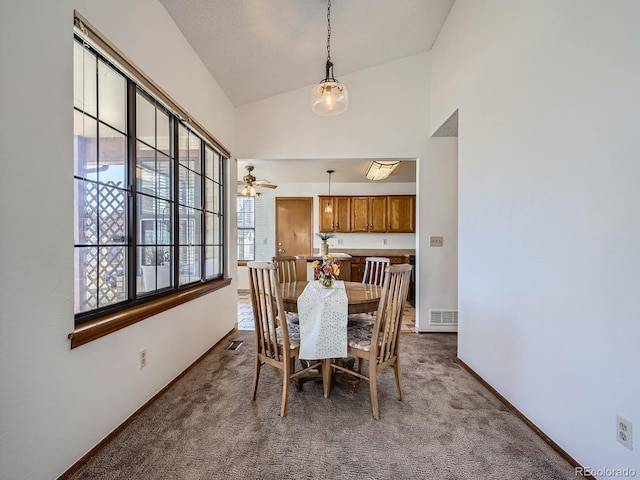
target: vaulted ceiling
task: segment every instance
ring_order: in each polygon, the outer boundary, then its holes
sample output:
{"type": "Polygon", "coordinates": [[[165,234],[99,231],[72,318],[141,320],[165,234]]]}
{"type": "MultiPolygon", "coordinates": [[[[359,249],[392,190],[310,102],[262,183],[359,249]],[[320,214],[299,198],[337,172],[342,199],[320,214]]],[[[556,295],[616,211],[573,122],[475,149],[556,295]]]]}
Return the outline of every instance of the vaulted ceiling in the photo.
{"type": "MultiPolygon", "coordinates": [[[[324,78],[327,53],[327,0],[160,0],[212,75],[235,106],[240,106],[296,89],[312,86],[324,78]]],[[[331,0],[331,57],[334,64],[334,75],[338,80],[343,75],[386,63],[431,49],[455,0],[331,0]]],[[[287,163],[286,168],[278,161],[256,159],[238,162],[238,178],[245,174],[244,166],[248,163],[255,164],[257,175],[275,182],[285,182],[284,174],[295,177],[325,178],[328,167],[337,170],[336,160],[287,163]]],[[[341,173],[334,179],[338,182],[362,182],[369,159],[346,159],[339,165],[341,173]]],[[[410,164],[397,169],[390,181],[415,181],[415,162],[402,162],[410,164]]]]}
{"type": "MultiPolygon", "coordinates": [[[[327,0],[160,0],[194,49],[235,106],[239,106],[302,87],[311,86],[324,78],[325,71],[327,32],[327,0]]],[[[336,77],[402,58],[431,49],[454,0],[331,0],[331,53],[336,77]]]]}

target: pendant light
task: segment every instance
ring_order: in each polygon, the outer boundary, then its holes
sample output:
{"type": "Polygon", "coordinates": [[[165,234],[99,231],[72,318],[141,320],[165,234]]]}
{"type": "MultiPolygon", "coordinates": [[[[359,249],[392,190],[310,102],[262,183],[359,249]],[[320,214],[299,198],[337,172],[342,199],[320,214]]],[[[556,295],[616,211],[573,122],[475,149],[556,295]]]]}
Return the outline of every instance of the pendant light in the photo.
{"type": "Polygon", "coordinates": [[[330,18],[331,0],[328,0],[327,19],[327,58],[325,68],[325,78],[318,84],[313,87],[311,104],[313,112],[319,115],[328,116],[341,114],[348,108],[348,93],[346,87],[335,79],[333,75],[333,64],[331,60],[330,46],[331,28],[330,18]]]}
{"type": "Polygon", "coordinates": [[[331,203],[331,188],[330,190],[331,182],[331,174],[334,173],[334,170],[326,170],[329,175],[329,181],[328,198],[326,206],[324,208],[324,212],[327,213],[332,213],[333,209],[331,203]]]}

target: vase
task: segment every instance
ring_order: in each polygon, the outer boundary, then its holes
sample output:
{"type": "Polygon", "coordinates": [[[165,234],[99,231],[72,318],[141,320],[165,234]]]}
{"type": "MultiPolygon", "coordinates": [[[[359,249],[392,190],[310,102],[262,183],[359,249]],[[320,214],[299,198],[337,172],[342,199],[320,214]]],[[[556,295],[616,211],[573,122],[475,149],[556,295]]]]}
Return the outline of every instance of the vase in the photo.
{"type": "Polygon", "coordinates": [[[335,278],[330,276],[327,276],[320,279],[321,285],[325,288],[332,288],[335,282],[335,278]]]}
{"type": "Polygon", "coordinates": [[[329,251],[329,246],[327,242],[325,241],[324,240],[321,244],[320,249],[320,253],[323,257],[324,256],[328,255],[329,251]]]}

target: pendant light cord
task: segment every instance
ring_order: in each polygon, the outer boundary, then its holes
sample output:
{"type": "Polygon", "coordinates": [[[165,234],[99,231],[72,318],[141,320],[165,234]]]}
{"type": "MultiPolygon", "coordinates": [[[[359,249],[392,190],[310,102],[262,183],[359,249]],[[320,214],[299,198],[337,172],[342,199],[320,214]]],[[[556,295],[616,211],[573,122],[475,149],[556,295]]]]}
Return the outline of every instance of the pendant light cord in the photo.
{"type": "Polygon", "coordinates": [[[330,46],[331,28],[330,18],[331,0],[328,0],[327,21],[327,62],[331,62],[330,46]]]}

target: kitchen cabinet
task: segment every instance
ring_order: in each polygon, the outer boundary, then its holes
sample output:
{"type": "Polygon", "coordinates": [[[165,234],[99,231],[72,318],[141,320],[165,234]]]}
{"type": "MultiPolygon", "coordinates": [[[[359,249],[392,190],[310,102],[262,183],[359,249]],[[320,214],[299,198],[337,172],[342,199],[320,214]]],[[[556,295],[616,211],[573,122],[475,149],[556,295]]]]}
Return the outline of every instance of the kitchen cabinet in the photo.
{"type": "MultiPolygon", "coordinates": [[[[352,256],[351,261],[351,281],[358,282],[362,282],[364,272],[364,268],[366,261],[367,256],[352,256]]],[[[385,255],[384,249],[379,252],[374,254],[368,255],[369,256],[385,257],[389,258],[391,264],[397,264],[408,263],[408,258],[404,256],[389,256],[385,255]]]]}
{"type": "Polygon", "coordinates": [[[351,197],[345,196],[319,196],[319,209],[320,219],[319,224],[321,232],[332,232],[347,233],[351,232],[351,197]],[[325,212],[324,209],[328,201],[331,201],[332,212],[325,212]]]}
{"type": "Polygon", "coordinates": [[[319,196],[319,226],[321,232],[358,233],[415,233],[415,195],[390,195],[386,196],[319,196]],[[323,210],[330,200],[333,211],[328,213],[323,210]]]}
{"type": "Polygon", "coordinates": [[[388,223],[387,232],[392,233],[415,233],[415,195],[396,195],[387,197],[388,209],[388,223]]]}
{"type": "Polygon", "coordinates": [[[358,282],[362,282],[363,275],[364,261],[365,257],[352,257],[351,262],[351,281],[358,282]]]}
{"type": "Polygon", "coordinates": [[[362,196],[360,197],[352,197],[351,202],[351,232],[375,232],[382,233],[386,232],[387,226],[387,196],[362,196]]]}

